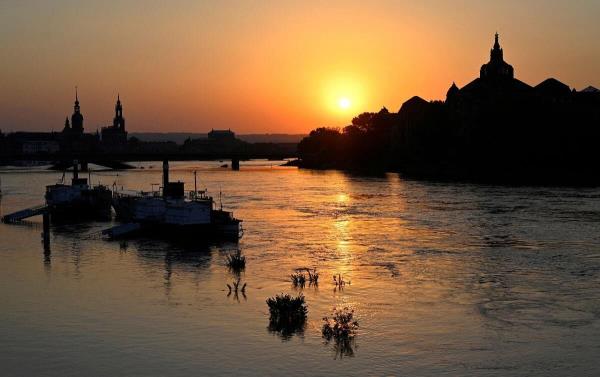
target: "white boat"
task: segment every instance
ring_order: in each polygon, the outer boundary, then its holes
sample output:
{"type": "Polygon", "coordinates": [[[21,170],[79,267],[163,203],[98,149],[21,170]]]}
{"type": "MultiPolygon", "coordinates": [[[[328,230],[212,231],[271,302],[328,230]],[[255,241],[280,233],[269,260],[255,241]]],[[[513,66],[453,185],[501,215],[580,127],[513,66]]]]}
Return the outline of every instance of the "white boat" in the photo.
{"type": "Polygon", "coordinates": [[[113,193],[112,204],[118,219],[127,223],[140,223],[140,230],[165,237],[189,238],[202,237],[224,237],[238,240],[242,235],[241,220],[235,218],[232,212],[225,211],[221,208],[217,209],[213,198],[207,195],[206,191],[193,190],[185,194],[183,182],[169,182],[169,168],[168,161],[163,161],[163,180],[162,191],[143,192],[119,191],[115,189],[113,193]]]}

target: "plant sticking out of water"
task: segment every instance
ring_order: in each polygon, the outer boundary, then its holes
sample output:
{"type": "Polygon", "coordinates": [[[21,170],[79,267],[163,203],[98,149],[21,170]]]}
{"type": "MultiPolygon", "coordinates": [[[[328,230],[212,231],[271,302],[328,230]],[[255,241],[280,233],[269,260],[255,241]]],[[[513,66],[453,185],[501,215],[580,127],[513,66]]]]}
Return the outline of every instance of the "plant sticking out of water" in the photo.
{"type": "Polygon", "coordinates": [[[306,270],[308,274],[309,284],[314,285],[318,285],[319,274],[316,270],[316,269],[311,270],[307,268],[306,270]]]}
{"type": "Polygon", "coordinates": [[[334,349],[336,353],[336,357],[353,356],[354,352],[353,349],[355,337],[359,326],[358,322],[354,318],[354,310],[345,307],[342,309],[338,309],[334,308],[333,314],[331,318],[327,317],[323,318],[324,323],[322,329],[322,335],[326,343],[334,342],[334,349]]]}
{"type": "Polygon", "coordinates": [[[290,276],[293,286],[299,288],[303,288],[305,285],[306,281],[306,277],[303,273],[299,272],[290,275],[290,276]]]}
{"type": "Polygon", "coordinates": [[[237,281],[232,282],[233,288],[230,284],[226,284],[229,290],[228,295],[227,294],[228,298],[233,292],[235,300],[236,298],[239,302],[239,299],[238,292],[241,292],[245,300],[246,298],[245,291],[247,283],[244,283],[242,287],[240,289],[240,278],[238,277],[237,281]]]}
{"type": "Polygon", "coordinates": [[[318,284],[319,273],[314,268],[312,271],[308,268],[298,268],[294,274],[290,275],[291,280],[294,287],[299,288],[304,288],[307,280],[308,280],[310,286],[317,286],[318,284]],[[304,272],[302,271],[306,271],[306,275],[304,272]]]}
{"type": "Polygon", "coordinates": [[[282,294],[271,297],[266,300],[270,313],[269,330],[278,333],[285,339],[289,338],[294,334],[303,332],[306,324],[307,315],[308,311],[303,294],[296,297],[282,294]]]}
{"type": "Polygon", "coordinates": [[[245,269],[246,261],[246,257],[242,255],[240,250],[237,250],[237,252],[233,254],[229,254],[226,256],[227,262],[227,264],[230,270],[236,273],[238,273],[245,269]]]}
{"type": "Polygon", "coordinates": [[[344,279],[341,274],[335,275],[334,273],[333,278],[333,279],[335,286],[334,290],[337,289],[343,289],[343,288],[346,284],[350,285],[351,283],[349,279],[348,281],[344,280],[344,279]]]}

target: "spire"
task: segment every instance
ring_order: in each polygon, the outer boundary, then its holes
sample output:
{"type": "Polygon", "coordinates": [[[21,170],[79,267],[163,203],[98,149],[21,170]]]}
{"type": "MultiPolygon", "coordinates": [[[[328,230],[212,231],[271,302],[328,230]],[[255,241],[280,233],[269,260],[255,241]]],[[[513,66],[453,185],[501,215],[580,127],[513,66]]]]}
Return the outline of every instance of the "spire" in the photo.
{"type": "Polygon", "coordinates": [[[81,113],[80,104],[78,98],[78,89],[76,85],[75,90],[75,96],[74,111],[71,117],[71,129],[79,134],[83,134],[83,117],[81,113]]]}
{"type": "Polygon", "coordinates": [[[122,106],[120,100],[120,94],[118,94],[117,99],[117,101],[115,105],[115,116],[118,118],[122,117],[122,106]]]}
{"type": "Polygon", "coordinates": [[[78,93],[77,86],[75,86],[75,96],[74,111],[75,113],[79,113],[80,109],[80,106],[78,98],[78,93]]]}
{"type": "Polygon", "coordinates": [[[503,61],[503,51],[499,43],[499,35],[496,31],[495,36],[495,42],[493,46],[493,48],[490,52],[490,61],[494,61],[497,63],[499,63],[503,61]]]}
{"type": "Polygon", "coordinates": [[[503,77],[514,78],[514,72],[513,67],[504,61],[503,50],[500,45],[499,40],[499,35],[497,31],[495,35],[493,48],[490,51],[490,61],[482,66],[480,73],[480,78],[495,77],[503,77]]]}
{"type": "Polygon", "coordinates": [[[122,105],[120,99],[120,93],[118,93],[117,97],[117,101],[115,105],[115,116],[113,120],[113,127],[118,128],[124,131],[125,127],[125,120],[123,117],[123,110],[122,105]]]}

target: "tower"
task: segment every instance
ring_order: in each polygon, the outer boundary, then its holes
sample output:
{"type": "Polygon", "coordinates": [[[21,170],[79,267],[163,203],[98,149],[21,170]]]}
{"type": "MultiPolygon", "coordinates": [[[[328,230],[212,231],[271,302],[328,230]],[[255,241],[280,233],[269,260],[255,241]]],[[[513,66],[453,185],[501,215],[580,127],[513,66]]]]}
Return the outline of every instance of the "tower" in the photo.
{"type": "Polygon", "coordinates": [[[495,42],[492,49],[490,51],[490,61],[493,62],[503,62],[503,51],[499,43],[499,35],[496,31],[495,36],[495,42]]]}
{"type": "Polygon", "coordinates": [[[120,95],[118,95],[117,101],[115,107],[115,116],[113,120],[113,127],[117,128],[122,131],[125,131],[125,120],[123,117],[123,111],[120,99],[120,95]]]}
{"type": "Polygon", "coordinates": [[[492,49],[490,51],[490,61],[482,66],[480,72],[480,79],[487,79],[498,80],[505,79],[514,79],[514,70],[512,66],[504,61],[503,56],[503,50],[500,46],[499,41],[499,34],[495,33],[495,42],[492,49]]]}
{"type": "Polygon", "coordinates": [[[117,95],[117,100],[115,106],[115,114],[112,126],[103,127],[101,131],[101,137],[105,150],[117,150],[124,147],[127,143],[127,133],[125,130],[125,120],[123,116],[123,110],[119,95],[117,95]]]}
{"type": "Polygon", "coordinates": [[[80,105],[78,99],[77,86],[76,89],[76,93],[74,105],[74,112],[71,117],[71,128],[73,132],[74,133],[79,134],[83,134],[83,117],[80,111],[80,105]]]}

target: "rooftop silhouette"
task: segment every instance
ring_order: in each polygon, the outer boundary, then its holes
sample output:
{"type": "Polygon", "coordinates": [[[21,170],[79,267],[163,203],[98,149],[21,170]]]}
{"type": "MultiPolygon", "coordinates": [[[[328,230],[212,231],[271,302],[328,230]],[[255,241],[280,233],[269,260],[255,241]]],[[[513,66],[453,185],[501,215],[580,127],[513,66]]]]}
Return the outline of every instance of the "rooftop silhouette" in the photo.
{"type": "Polygon", "coordinates": [[[321,128],[314,131],[298,145],[302,166],[316,168],[334,168],[385,171],[392,170],[415,176],[439,179],[477,180],[513,183],[535,182],[565,184],[596,183],[600,181],[594,167],[595,140],[600,136],[600,92],[592,87],[577,91],[551,77],[534,87],[515,78],[515,69],[504,60],[504,52],[496,32],[488,63],[482,64],[479,76],[462,88],[453,83],[448,90],[445,101],[427,101],[417,95],[405,102],[397,113],[390,113],[384,107],[379,113],[363,113],[352,120],[352,124],[342,130],[321,128]]]}

